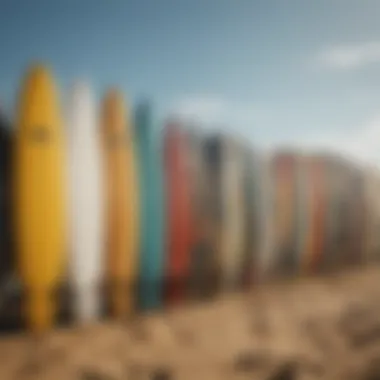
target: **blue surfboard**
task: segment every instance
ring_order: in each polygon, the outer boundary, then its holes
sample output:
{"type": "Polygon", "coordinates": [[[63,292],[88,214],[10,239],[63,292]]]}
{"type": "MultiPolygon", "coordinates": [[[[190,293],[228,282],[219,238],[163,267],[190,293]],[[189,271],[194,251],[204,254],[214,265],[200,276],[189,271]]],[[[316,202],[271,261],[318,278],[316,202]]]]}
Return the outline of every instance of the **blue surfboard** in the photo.
{"type": "Polygon", "coordinates": [[[138,294],[139,306],[143,311],[160,307],[163,299],[164,251],[164,202],[162,168],[162,151],[160,134],[158,130],[155,131],[151,106],[149,102],[145,101],[138,105],[135,111],[135,132],[136,146],[138,161],[140,188],[140,248],[138,294]]]}

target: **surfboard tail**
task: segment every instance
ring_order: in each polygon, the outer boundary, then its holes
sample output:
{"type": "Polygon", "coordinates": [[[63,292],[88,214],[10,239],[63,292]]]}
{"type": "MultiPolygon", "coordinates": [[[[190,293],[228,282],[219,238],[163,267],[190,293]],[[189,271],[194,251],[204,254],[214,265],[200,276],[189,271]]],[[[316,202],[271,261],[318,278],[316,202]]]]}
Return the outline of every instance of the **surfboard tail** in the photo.
{"type": "Polygon", "coordinates": [[[25,302],[25,314],[27,319],[26,323],[29,329],[34,332],[38,334],[46,331],[53,325],[54,315],[54,311],[55,307],[52,296],[46,289],[33,289],[28,292],[25,302]]]}
{"type": "Polygon", "coordinates": [[[143,310],[148,310],[155,309],[159,308],[162,304],[162,295],[161,282],[158,278],[154,280],[146,281],[140,281],[139,288],[139,307],[143,310]]]}
{"type": "Polygon", "coordinates": [[[110,291],[111,305],[112,313],[116,318],[121,319],[131,314],[133,310],[134,303],[134,299],[131,287],[127,283],[123,282],[119,282],[112,285],[110,291]]]}
{"type": "Polygon", "coordinates": [[[100,305],[98,293],[96,286],[87,286],[83,287],[79,287],[76,294],[75,301],[75,311],[77,320],[81,322],[88,322],[96,319],[99,314],[100,309],[100,305]]]}
{"type": "Polygon", "coordinates": [[[174,278],[166,280],[164,291],[164,297],[167,304],[173,306],[179,304],[186,298],[187,294],[187,282],[186,278],[178,277],[180,278],[174,278]]]}

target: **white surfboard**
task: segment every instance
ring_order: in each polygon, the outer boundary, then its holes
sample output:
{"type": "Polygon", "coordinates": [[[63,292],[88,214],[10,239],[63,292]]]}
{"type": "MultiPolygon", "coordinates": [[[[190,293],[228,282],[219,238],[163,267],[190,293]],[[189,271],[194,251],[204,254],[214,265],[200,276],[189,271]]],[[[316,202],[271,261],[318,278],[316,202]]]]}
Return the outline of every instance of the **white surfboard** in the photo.
{"type": "Polygon", "coordinates": [[[71,235],[69,272],[71,285],[74,295],[74,313],[76,318],[82,322],[96,319],[99,313],[100,301],[100,283],[102,279],[104,246],[103,207],[103,190],[100,134],[95,107],[95,102],[90,87],[85,83],[76,83],[72,90],[69,103],[67,128],[69,165],[70,205],[70,227],[71,235]]]}

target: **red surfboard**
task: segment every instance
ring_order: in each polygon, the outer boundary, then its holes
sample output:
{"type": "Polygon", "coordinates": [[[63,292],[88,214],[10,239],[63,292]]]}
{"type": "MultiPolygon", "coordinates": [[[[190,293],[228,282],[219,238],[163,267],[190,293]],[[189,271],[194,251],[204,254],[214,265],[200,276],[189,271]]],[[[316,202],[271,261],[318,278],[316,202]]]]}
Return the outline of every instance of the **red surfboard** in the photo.
{"type": "Polygon", "coordinates": [[[166,280],[165,296],[167,304],[176,304],[185,298],[190,267],[191,234],[190,227],[190,218],[191,194],[189,186],[189,167],[186,142],[186,135],[181,129],[179,124],[175,121],[171,121],[166,125],[164,137],[164,166],[166,186],[167,232],[167,261],[165,274],[166,280]]]}

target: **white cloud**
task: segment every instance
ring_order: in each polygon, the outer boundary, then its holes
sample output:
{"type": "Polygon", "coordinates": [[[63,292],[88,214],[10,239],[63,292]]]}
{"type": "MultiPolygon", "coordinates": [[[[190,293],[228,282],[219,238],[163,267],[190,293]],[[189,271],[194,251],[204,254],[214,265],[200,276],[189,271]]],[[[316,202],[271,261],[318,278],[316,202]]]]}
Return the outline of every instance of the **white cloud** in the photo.
{"type": "Polygon", "coordinates": [[[235,129],[253,129],[257,124],[259,119],[268,114],[267,110],[263,107],[259,107],[249,102],[233,101],[221,97],[210,95],[200,95],[187,97],[174,105],[170,111],[174,114],[186,120],[196,120],[209,129],[231,127],[235,129]]]}
{"type": "Polygon", "coordinates": [[[367,42],[356,45],[348,45],[334,46],[326,49],[318,54],[317,61],[321,64],[326,67],[338,69],[353,69],[362,66],[374,63],[380,63],[380,42],[367,42]]]}
{"type": "Polygon", "coordinates": [[[221,122],[226,105],[224,100],[218,97],[211,96],[205,95],[199,96],[189,97],[181,101],[176,105],[174,107],[173,113],[183,118],[188,119],[195,119],[199,121],[204,124],[217,124],[221,122]]]}
{"type": "Polygon", "coordinates": [[[256,133],[255,126],[264,124],[259,122],[266,111],[255,106],[251,103],[246,103],[237,101],[233,101],[217,96],[209,96],[203,95],[197,96],[187,97],[172,107],[171,113],[187,121],[192,121],[201,125],[207,130],[219,130],[230,131],[237,136],[250,139],[253,143],[256,133]]]}

